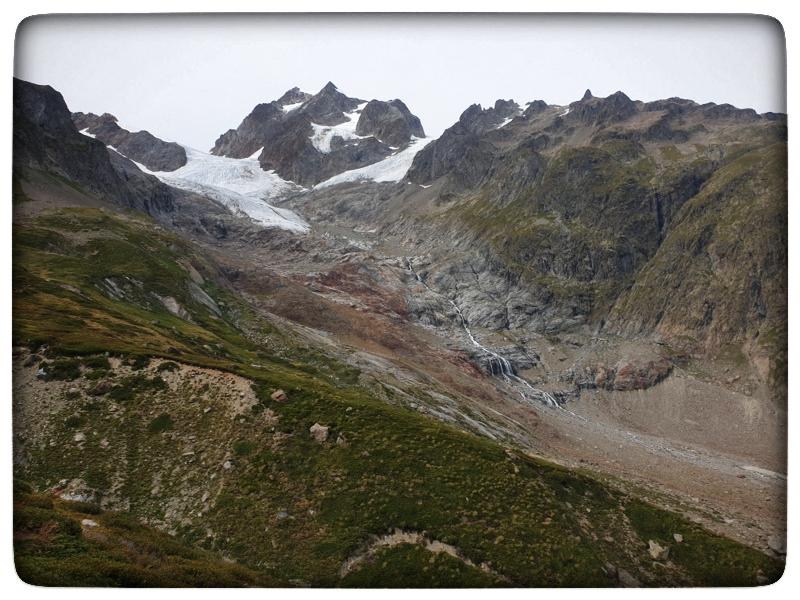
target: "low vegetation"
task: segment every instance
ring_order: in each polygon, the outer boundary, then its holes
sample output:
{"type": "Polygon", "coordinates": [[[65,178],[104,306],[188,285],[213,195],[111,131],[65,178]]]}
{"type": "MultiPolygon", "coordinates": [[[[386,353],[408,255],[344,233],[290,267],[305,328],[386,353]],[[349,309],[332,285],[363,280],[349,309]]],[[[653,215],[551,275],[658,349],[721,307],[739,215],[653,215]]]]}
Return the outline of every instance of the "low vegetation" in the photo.
{"type": "Polygon", "coordinates": [[[41,491],[78,478],[98,492],[101,502],[121,495],[128,503],[127,514],[98,513],[98,528],[83,529],[76,515],[81,508],[29,492],[18,493],[15,509],[17,566],[24,580],[44,585],[431,585],[600,586],[617,584],[607,573],[607,563],[631,572],[645,585],[754,585],[759,575],[773,581],[781,574],[781,563],[604,486],[589,475],[563,469],[374,398],[342,364],[304,349],[219,285],[207,282],[205,290],[225,310],[217,317],[188,293],[189,276],[179,263],[188,258],[209,282],[215,279],[205,257],[164,232],[146,234],[140,220],[86,209],[57,212],[19,228],[15,251],[14,340],[58,362],[100,355],[169,359],[158,364],[138,358],[99,381],[74,380],[84,388],[108,381],[91,403],[64,406],[50,444],[29,449],[29,460],[16,473],[41,491]],[[232,416],[211,400],[225,384],[167,383],[187,364],[239,375],[253,381],[258,408],[232,416]],[[340,566],[372,537],[397,528],[414,531],[453,546],[480,569],[409,544],[382,551],[342,579],[340,566]],[[671,551],[668,565],[652,560],[646,552],[649,539],[668,541],[674,532],[684,532],[686,542],[671,551]],[[188,312],[187,319],[172,314],[155,296],[172,297],[188,312]],[[256,345],[243,334],[256,327],[271,339],[270,345],[256,345]],[[330,427],[327,441],[315,440],[308,431],[315,422],[330,427]],[[270,394],[280,387],[289,400],[276,403],[270,394]],[[167,501],[182,502],[179,514],[168,513],[167,501]],[[172,533],[170,537],[139,524],[146,521],[172,533]],[[74,443],[76,429],[85,435],[85,442],[74,443]],[[238,564],[222,563],[213,556],[227,556],[238,564]],[[290,358],[303,355],[302,367],[290,358]]]}

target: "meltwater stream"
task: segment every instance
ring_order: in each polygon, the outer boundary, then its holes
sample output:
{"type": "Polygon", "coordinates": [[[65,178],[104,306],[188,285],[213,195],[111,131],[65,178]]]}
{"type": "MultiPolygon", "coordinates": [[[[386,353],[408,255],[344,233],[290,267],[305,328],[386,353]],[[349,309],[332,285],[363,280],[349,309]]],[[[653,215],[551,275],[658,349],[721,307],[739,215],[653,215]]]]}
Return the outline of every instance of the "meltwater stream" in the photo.
{"type": "Polygon", "coordinates": [[[411,258],[405,257],[407,268],[415,276],[416,280],[432,293],[443,298],[449,302],[456,312],[463,328],[472,344],[483,352],[487,357],[489,371],[494,375],[502,376],[504,380],[516,389],[525,403],[534,401],[549,407],[557,408],[561,407],[555,397],[547,392],[534,387],[527,381],[516,374],[509,360],[482,345],[475,337],[471,331],[467,321],[460,308],[453,300],[431,288],[414,269],[411,258]]]}

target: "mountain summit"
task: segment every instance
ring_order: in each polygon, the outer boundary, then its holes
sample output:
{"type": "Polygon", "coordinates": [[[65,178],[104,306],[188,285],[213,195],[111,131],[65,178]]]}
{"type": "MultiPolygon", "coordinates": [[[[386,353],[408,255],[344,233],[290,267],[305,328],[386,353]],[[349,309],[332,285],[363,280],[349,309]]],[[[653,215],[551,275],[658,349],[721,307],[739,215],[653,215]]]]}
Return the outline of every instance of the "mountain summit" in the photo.
{"type": "Polygon", "coordinates": [[[263,170],[273,170],[283,178],[309,187],[343,172],[364,167],[377,162],[408,146],[413,137],[424,138],[424,131],[419,120],[401,100],[382,101],[378,100],[367,101],[345,95],[332,82],[328,82],[318,93],[312,95],[295,88],[290,89],[278,100],[257,105],[236,129],[229,130],[218,138],[211,150],[212,154],[234,158],[257,156],[263,170]]]}

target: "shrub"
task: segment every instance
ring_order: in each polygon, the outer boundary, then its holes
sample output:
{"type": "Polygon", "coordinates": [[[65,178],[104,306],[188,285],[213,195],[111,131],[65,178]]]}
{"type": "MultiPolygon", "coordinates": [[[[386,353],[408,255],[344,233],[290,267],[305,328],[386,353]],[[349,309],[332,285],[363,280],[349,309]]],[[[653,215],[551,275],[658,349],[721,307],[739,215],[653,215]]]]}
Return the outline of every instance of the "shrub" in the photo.
{"type": "Polygon", "coordinates": [[[179,369],[179,367],[177,363],[170,361],[165,361],[160,364],[157,368],[157,372],[161,373],[162,372],[173,372],[179,369]]]}
{"type": "Polygon", "coordinates": [[[62,506],[67,510],[72,512],[76,512],[84,514],[96,515],[101,513],[103,511],[98,504],[90,502],[76,501],[66,500],[61,502],[62,506]]]}
{"type": "Polygon", "coordinates": [[[141,375],[135,375],[124,379],[120,384],[114,385],[108,393],[108,397],[113,400],[120,402],[125,402],[133,399],[140,393],[160,391],[166,389],[167,385],[160,376],[148,377],[141,375]]]}
{"type": "Polygon", "coordinates": [[[146,368],[149,364],[151,359],[147,356],[143,356],[139,355],[141,356],[136,356],[128,363],[133,370],[140,370],[146,368]]]}
{"type": "Polygon", "coordinates": [[[173,428],[174,423],[171,417],[168,413],[162,413],[150,422],[148,426],[148,431],[151,433],[161,433],[173,428]]]}
{"type": "Polygon", "coordinates": [[[60,359],[43,365],[44,373],[44,379],[48,381],[55,380],[62,380],[71,381],[81,377],[80,362],[78,359],[60,359]]]}
{"type": "Polygon", "coordinates": [[[79,415],[72,415],[65,419],[65,425],[69,428],[75,428],[79,427],[85,423],[85,419],[79,415]]]}
{"type": "Polygon", "coordinates": [[[255,448],[255,444],[251,441],[247,440],[239,440],[233,443],[233,447],[234,453],[239,456],[245,456],[251,454],[255,448]]]}

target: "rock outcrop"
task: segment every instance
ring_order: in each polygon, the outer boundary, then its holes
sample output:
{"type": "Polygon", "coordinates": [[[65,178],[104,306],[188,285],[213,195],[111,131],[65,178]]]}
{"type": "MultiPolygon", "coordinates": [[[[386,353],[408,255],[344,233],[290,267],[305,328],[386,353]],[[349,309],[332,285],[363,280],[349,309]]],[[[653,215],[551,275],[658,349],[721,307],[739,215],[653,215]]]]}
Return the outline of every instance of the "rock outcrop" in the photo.
{"type": "Polygon", "coordinates": [[[166,142],[145,131],[131,132],[119,126],[116,117],[107,113],[100,115],[77,112],[72,115],[73,122],[81,132],[85,132],[98,139],[108,146],[112,146],[122,154],[134,161],[143,165],[150,171],[174,171],[187,163],[186,153],[183,147],[173,142],[166,142]]]}
{"type": "Polygon", "coordinates": [[[87,193],[99,196],[113,203],[156,215],[173,211],[176,192],[151,176],[143,173],[128,159],[108,149],[102,142],[80,134],[72,120],[72,116],[61,94],[50,87],[33,84],[15,78],[13,99],[14,115],[13,161],[15,173],[20,174],[27,168],[56,174],[78,186],[87,193]]]}
{"type": "Polygon", "coordinates": [[[419,118],[412,114],[407,107],[401,100],[396,99],[387,102],[376,100],[369,101],[361,112],[356,128],[356,134],[364,136],[374,136],[379,140],[391,146],[398,147],[406,145],[412,137],[424,138],[425,134],[419,118]]]}

